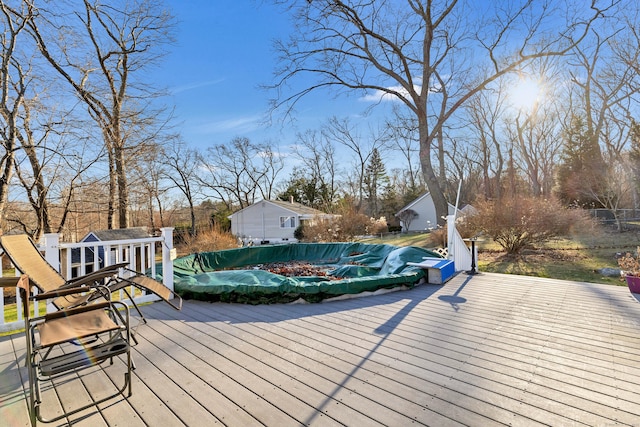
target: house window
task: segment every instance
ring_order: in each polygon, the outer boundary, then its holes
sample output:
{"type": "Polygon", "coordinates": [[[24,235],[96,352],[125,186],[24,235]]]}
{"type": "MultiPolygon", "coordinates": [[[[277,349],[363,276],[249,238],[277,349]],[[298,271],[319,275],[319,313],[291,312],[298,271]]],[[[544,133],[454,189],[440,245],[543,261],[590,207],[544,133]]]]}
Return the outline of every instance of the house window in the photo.
{"type": "Polygon", "coordinates": [[[296,219],[293,215],[288,217],[280,217],[280,227],[283,228],[295,228],[296,226],[296,219]]]}

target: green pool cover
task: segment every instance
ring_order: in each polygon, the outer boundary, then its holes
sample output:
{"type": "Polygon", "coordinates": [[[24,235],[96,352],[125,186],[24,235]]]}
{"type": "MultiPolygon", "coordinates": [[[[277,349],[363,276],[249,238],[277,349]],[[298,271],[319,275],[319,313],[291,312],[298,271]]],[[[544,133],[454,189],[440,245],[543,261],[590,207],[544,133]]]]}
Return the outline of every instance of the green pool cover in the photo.
{"type": "Polygon", "coordinates": [[[418,247],[398,247],[380,244],[346,243],[323,243],[317,244],[294,244],[257,246],[188,255],[174,261],[174,289],[185,298],[218,301],[253,303],[287,302],[302,298],[309,302],[316,302],[334,296],[358,293],[403,285],[413,286],[426,274],[418,267],[406,266],[406,262],[420,262],[425,257],[441,257],[436,253],[418,247]],[[309,276],[287,277],[260,269],[259,265],[283,262],[305,262],[327,270],[327,274],[341,279],[333,281],[324,276],[309,276]]]}

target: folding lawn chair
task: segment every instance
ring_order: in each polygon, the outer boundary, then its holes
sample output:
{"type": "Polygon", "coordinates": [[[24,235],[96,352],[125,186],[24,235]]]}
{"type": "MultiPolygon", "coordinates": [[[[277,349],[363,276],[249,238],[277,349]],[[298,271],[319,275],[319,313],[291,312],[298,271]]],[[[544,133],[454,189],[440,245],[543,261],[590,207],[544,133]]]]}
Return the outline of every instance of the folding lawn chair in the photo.
{"type": "MultiPolygon", "coordinates": [[[[129,310],[127,305],[118,301],[104,301],[68,309],[63,309],[46,315],[30,317],[29,302],[63,296],[67,294],[82,292],[85,288],[72,288],[33,295],[29,295],[32,284],[26,274],[19,277],[0,279],[0,287],[16,286],[22,300],[22,310],[25,322],[25,329],[27,352],[26,360],[29,376],[29,387],[30,393],[28,407],[32,426],[36,425],[37,421],[48,422],[58,421],[121,395],[126,398],[132,395],[131,374],[133,368],[130,351],[130,343],[129,310]],[[107,361],[113,366],[115,357],[125,365],[124,380],[121,386],[114,385],[114,392],[84,405],[78,405],[69,409],[62,408],[63,413],[46,418],[41,412],[43,401],[42,382],[56,380],[56,383],[75,377],[78,372],[93,367],[97,367],[107,361]]],[[[90,374],[101,375],[98,368],[90,374]]]]}
{"type": "Polygon", "coordinates": [[[146,292],[154,293],[176,310],[181,310],[182,300],[180,296],[160,282],[126,267],[128,263],[114,264],[80,277],[74,278],[68,281],[52,266],[45,259],[30,238],[25,234],[19,235],[6,235],[0,236],[0,245],[15,267],[21,272],[28,275],[31,281],[40,291],[47,292],[69,288],[75,288],[84,289],[83,293],[69,294],[54,299],[53,303],[58,309],[69,308],[89,303],[101,298],[109,299],[110,293],[123,290],[139,314],[143,323],[147,322],[127,288],[132,286],[146,292]],[[98,283],[107,287],[95,287],[98,283]]]}

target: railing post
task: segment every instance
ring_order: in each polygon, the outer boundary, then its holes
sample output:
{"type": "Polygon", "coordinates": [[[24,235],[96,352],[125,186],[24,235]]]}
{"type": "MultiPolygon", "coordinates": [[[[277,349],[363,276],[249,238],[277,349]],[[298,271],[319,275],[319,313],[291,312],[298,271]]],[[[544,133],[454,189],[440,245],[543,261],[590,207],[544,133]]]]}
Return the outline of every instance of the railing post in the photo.
{"type": "MultiPolygon", "coordinates": [[[[62,267],[60,263],[60,235],[56,233],[47,233],[43,235],[45,258],[52,267],[62,274],[62,267]]],[[[57,310],[52,304],[47,304],[46,308],[47,314],[57,310]]],[[[34,307],[34,313],[38,313],[38,303],[36,300],[34,307]]]]}
{"type": "Polygon", "coordinates": [[[173,273],[173,233],[174,227],[165,227],[161,229],[161,235],[163,239],[162,246],[162,270],[163,284],[172,290],[174,290],[173,273]]]}
{"type": "Polygon", "coordinates": [[[50,265],[54,267],[57,271],[61,272],[60,259],[59,234],[55,233],[48,233],[43,235],[44,241],[45,258],[50,265]]]}

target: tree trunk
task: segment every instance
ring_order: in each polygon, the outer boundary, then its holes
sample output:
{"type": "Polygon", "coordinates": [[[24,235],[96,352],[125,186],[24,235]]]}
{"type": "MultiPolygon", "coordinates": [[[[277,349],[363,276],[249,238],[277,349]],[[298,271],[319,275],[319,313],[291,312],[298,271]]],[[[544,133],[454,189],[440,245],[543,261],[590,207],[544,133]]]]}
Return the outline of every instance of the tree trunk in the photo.
{"type": "Polygon", "coordinates": [[[28,158],[33,174],[35,193],[35,198],[29,185],[24,185],[38,221],[33,237],[37,241],[43,233],[51,233],[51,227],[50,221],[48,213],[49,209],[47,198],[48,188],[44,182],[44,176],[42,168],[33,145],[29,140],[31,140],[30,131],[28,131],[27,140],[22,139],[22,147],[28,158]]]}
{"type": "Polygon", "coordinates": [[[433,136],[429,134],[426,111],[420,111],[418,114],[418,125],[420,145],[420,150],[419,154],[423,177],[434,203],[436,212],[437,224],[441,226],[445,226],[446,218],[448,214],[448,205],[442,189],[440,186],[438,178],[435,174],[431,160],[431,151],[433,136]]]}
{"type": "Polygon", "coordinates": [[[128,207],[129,203],[128,187],[125,164],[124,151],[123,147],[118,147],[116,153],[116,171],[117,179],[118,201],[118,208],[119,228],[128,228],[130,220],[128,207]]]}
{"type": "Polygon", "coordinates": [[[109,187],[108,204],[108,208],[107,229],[115,229],[116,227],[115,217],[116,209],[116,205],[117,185],[115,171],[115,162],[113,152],[109,149],[109,154],[108,158],[109,166],[109,187]]]}
{"type": "Polygon", "coordinates": [[[2,171],[2,175],[0,177],[0,222],[3,222],[6,216],[6,210],[8,198],[9,188],[9,184],[11,180],[13,174],[14,166],[14,151],[7,149],[6,157],[4,160],[4,167],[2,171]]]}

